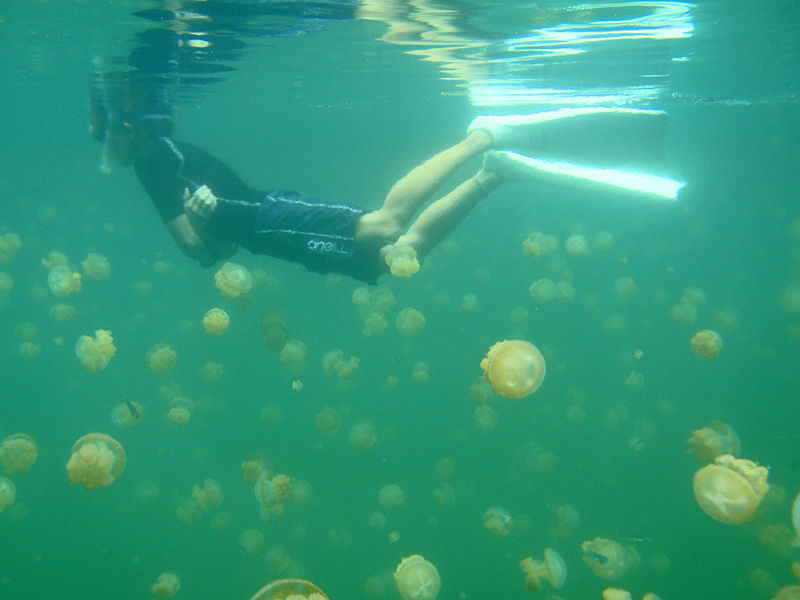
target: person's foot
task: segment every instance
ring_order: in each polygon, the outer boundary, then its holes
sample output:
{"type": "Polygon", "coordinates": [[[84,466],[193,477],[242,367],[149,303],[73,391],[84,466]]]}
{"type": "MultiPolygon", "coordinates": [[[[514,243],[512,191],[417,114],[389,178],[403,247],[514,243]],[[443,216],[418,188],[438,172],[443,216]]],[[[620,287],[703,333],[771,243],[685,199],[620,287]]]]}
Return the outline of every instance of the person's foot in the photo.
{"type": "Polygon", "coordinates": [[[491,150],[484,153],[482,172],[487,173],[490,178],[498,179],[507,182],[522,182],[531,181],[536,180],[537,170],[532,168],[525,160],[530,158],[509,151],[491,150]]]}

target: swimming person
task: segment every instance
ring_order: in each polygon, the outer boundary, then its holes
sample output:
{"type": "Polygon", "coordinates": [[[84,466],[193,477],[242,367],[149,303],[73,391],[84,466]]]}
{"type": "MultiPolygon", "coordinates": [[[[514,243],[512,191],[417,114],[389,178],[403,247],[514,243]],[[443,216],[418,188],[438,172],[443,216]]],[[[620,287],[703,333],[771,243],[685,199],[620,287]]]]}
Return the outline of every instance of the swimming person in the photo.
{"type": "Polygon", "coordinates": [[[562,109],[527,115],[485,116],[473,120],[464,139],[423,162],[397,181],[376,210],[319,201],[287,190],[260,190],[249,186],[225,164],[202,149],[172,138],[173,125],[169,115],[142,113],[128,95],[120,96],[116,104],[98,91],[91,96],[92,135],[104,143],[104,162],[133,166],[137,176],[181,251],[205,267],[233,255],[240,246],[252,252],[300,263],[312,272],[345,274],[373,285],[385,271],[406,277],[419,270],[419,262],[463,220],[473,207],[491,192],[506,182],[554,176],[552,164],[561,169],[564,162],[547,162],[495,148],[527,148],[540,155],[550,152],[555,159],[562,152],[582,154],[595,143],[599,154],[608,155],[607,136],[612,130],[617,140],[621,123],[632,123],[629,146],[642,156],[642,137],[660,139],[663,148],[664,112],[607,108],[562,109]],[[432,195],[459,167],[481,154],[485,158],[477,173],[431,203],[432,195]]]}

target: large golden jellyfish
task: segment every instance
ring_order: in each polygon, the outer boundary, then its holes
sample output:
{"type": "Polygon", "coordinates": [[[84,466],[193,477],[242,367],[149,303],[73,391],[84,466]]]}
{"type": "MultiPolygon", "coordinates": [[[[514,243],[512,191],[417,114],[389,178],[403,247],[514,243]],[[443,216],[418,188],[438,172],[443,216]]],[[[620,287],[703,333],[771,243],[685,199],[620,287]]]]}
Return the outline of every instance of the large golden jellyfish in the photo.
{"type": "Polygon", "coordinates": [[[0,477],[0,513],[1,513],[15,502],[16,496],[16,488],[14,483],[9,479],[4,477],[0,477]]]}
{"type": "Polygon", "coordinates": [[[715,463],[704,466],[695,473],[693,486],[696,500],[704,512],[716,520],[730,524],[742,524],[752,519],[760,502],[770,487],[767,482],[768,470],[747,459],[738,459],[730,455],[723,455],[716,458],[715,463]]]}
{"type": "Polygon", "coordinates": [[[66,297],[73,293],[80,291],[82,287],[81,278],[81,274],[72,272],[70,268],[66,265],[56,265],[50,272],[47,279],[47,283],[49,288],[53,294],[58,297],[66,297]]]}
{"type": "Polygon", "coordinates": [[[97,329],[94,333],[94,338],[86,335],[81,336],[76,344],[75,353],[88,371],[93,372],[103,370],[108,364],[116,352],[116,348],[113,343],[113,338],[110,330],[97,329]]]}
{"type": "Polygon", "coordinates": [[[710,329],[706,329],[698,332],[691,338],[690,343],[692,350],[698,357],[706,359],[713,359],[718,355],[722,348],[722,338],[718,333],[710,329]]]}
{"type": "Polygon", "coordinates": [[[289,335],[286,317],[278,308],[267,308],[261,313],[260,322],[264,344],[271,350],[278,352],[283,348],[287,341],[289,335]]]}
{"type": "Polygon", "coordinates": [[[25,471],[35,463],[38,457],[38,448],[36,442],[30,435],[23,433],[17,433],[9,436],[4,440],[0,446],[0,461],[6,474],[10,475],[14,475],[25,471]]]}
{"type": "Polygon", "coordinates": [[[150,348],[145,357],[145,363],[148,370],[153,374],[162,375],[169,373],[174,369],[177,363],[177,352],[170,346],[164,343],[159,343],[150,348]]]}
{"type": "Polygon", "coordinates": [[[181,584],[179,577],[175,574],[170,572],[165,572],[158,576],[158,577],[151,589],[153,596],[158,600],[167,600],[173,597],[179,589],[181,584]]]}
{"type": "Polygon", "coordinates": [[[224,333],[229,329],[230,323],[230,318],[227,312],[220,308],[212,308],[206,312],[203,318],[203,323],[206,333],[220,335],[224,333]]]}
{"type": "Polygon", "coordinates": [[[252,286],[252,276],[247,268],[239,264],[231,262],[225,262],[221,268],[215,274],[215,283],[223,295],[231,298],[235,298],[249,291],[252,286]]]}
{"type": "Polygon", "coordinates": [[[718,457],[725,454],[729,454],[733,456],[738,456],[741,446],[739,438],[735,431],[727,423],[717,420],[700,429],[694,431],[688,441],[690,446],[687,451],[702,462],[711,463],[718,457]]]}
{"type": "Polygon", "coordinates": [[[90,279],[97,280],[104,280],[108,278],[111,271],[111,267],[110,263],[106,257],[98,253],[89,253],[86,258],[81,263],[84,276],[90,279]]]}
{"type": "Polygon", "coordinates": [[[538,590],[544,587],[545,582],[549,583],[554,589],[558,589],[562,587],[566,581],[567,571],[566,563],[560,554],[552,548],[545,548],[543,560],[534,560],[531,556],[520,561],[520,567],[526,573],[525,584],[527,589],[534,590],[538,590]]]}
{"type": "Polygon", "coordinates": [[[507,398],[521,398],[533,393],[539,388],[544,378],[546,369],[545,360],[541,353],[535,346],[524,340],[504,340],[494,344],[480,364],[487,380],[498,394],[507,398]]]}
{"type": "Polygon", "coordinates": [[[385,257],[385,261],[390,270],[391,274],[398,277],[410,277],[420,270],[420,264],[418,260],[416,251],[412,247],[405,245],[395,246],[388,251],[385,257]]]}
{"type": "Polygon", "coordinates": [[[271,582],[259,590],[250,600],[328,600],[327,595],[318,587],[314,584],[308,581],[299,579],[282,579],[271,582]]]}
{"type": "Polygon", "coordinates": [[[441,579],[435,566],[420,555],[415,554],[402,559],[395,571],[394,576],[398,591],[403,600],[432,600],[436,598],[441,586],[441,579]]]}
{"type": "Polygon", "coordinates": [[[88,489],[108,486],[116,480],[123,471],[126,465],[126,455],[123,447],[118,441],[107,435],[100,433],[90,433],[82,437],[74,444],[71,456],[66,466],[71,485],[81,483],[88,489]]]}
{"type": "Polygon", "coordinates": [[[637,568],[640,563],[640,556],[633,547],[626,547],[617,541],[599,537],[592,540],[582,542],[581,547],[583,554],[582,558],[590,567],[597,577],[608,580],[618,580],[631,570],[637,568]]]}

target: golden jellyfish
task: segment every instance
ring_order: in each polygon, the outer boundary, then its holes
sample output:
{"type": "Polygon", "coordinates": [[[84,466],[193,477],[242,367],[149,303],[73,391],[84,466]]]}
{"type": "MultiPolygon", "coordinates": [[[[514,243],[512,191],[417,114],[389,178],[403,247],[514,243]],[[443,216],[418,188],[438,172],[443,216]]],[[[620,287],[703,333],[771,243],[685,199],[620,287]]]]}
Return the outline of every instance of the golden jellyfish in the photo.
{"type": "Polygon", "coordinates": [[[581,234],[572,234],[566,238],[564,249],[569,256],[578,257],[588,254],[589,248],[589,242],[585,235],[581,234]]]}
{"type": "Polygon", "coordinates": [[[210,384],[214,384],[220,382],[224,376],[224,367],[222,364],[213,362],[207,362],[203,364],[202,372],[202,376],[205,381],[210,384]]]}
{"type": "Polygon", "coordinates": [[[407,307],[400,310],[395,320],[395,324],[399,332],[404,335],[411,336],[417,335],[424,329],[426,322],[424,315],[419,311],[411,307],[407,307]]]}
{"type": "Polygon", "coordinates": [[[624,546],[617,541],[599,537],[592,540],[582,542],[581,547],[583,554],[582,558],[590,567],[597,577],[608,580],[618,580],[631,570],[639,566],[640,557],[634,548],[624,546]]]}
{"type": "Polygon", "coordinates": [[[195,485],[192,490],[191,497],[197,504],[199,510],[205,512],[220,505],[224,500],[224,492],[219,482],[210,478],[206,478],[202,485],[195,485]]]}
{"type": "Polygon", "coordinates": [[[706,426],[694,431],[688,441],[690,446],[687,451],[702,462],[711,463],[718,457],[725,454],[729,454],[735,457],[739,454],[741,447],[740,441],[738,436],[731,426],[724,422],[716,420],[706,426]]]}
{"type": "Polygon", "coordinates": [[[410,277],[420,270],[420,264],[418,260],[416,251],[411,246],[402,245],[392,247],[387,253],[385,257],[385,261],[390,270],[391,274],[398,277],[410,277]]]}
{"type": "MultiPolygon", "coordinates": [[[[267,565],[272,572],[278,574],[285,573],[292,565],[292,558],[287,548],[281,544],[277,544],[270,547],[267,551],[264,558],[267,565]]],[[[290,595],[286,599],[297,600],[290,595]]]]}
{"type": "Polygon", "coordinates": [[[752,519],[759,504],[770,487],[767,482],[768,470],[747,459],[738,459],[726,454],[716,458],[714,463],[704,466],[695,473],[693,485],[696,500],[704,512],[716,520],[730,524],[742,524],[752,519]]]}
{"type": "Polygon", "coordinates": [[[549,303],[556,299],[558,292],[558,287],[550,278],[542,278],[529,285],[529,293],[534,302],[541,304],[549,303]]]}
{"type": "Polygon", "coordinates": [[[508,510],[500,506],[491,506],[483,513],[483,526],[492,534],[500,537],[504,537],[508,536],[513,528],[514,521],[508,510]]]}
{"type": "Polygon", "coordinates": [[[94,333],[94,338],[86,335],[81,336],[76,344],[75,353],[88,371],[93,372],[103,370],[108,364],[116,352],[116,348],[113,343],[113,338],[109,330],[97,329],[94,333]]]}
{"type": "Polygon", "coordinates": [[[46,256],[41,259],[41,263],[48,271],[52,271],[55,267],[63,265],[67,266],[69,261],[67,256],[62,251],[53,250],[48,252],[46,256]]]}
{"type": "Polygon", "coordinates": [[[247,456],[241,464],[242,476],[244,482],[250,485],[254,485],[257,480],[263,473],[267,473],[267,478],[273,477],[273,467],[271,462],[267,456],[261,453],[254,453],[247,456]]]}
{"type": "Polygon", "coordinates": [[[165,572],[158,576],[157,580],[152,586],[151,591],[154,597],[158,600],[167,600],[173,597],[180,588],[181,583],[179,578],[176,574],[169,572],[165,572]]]}
{"type": "Polygon", "coordinates": [[[77,309],[74,305],[58,304],[52,307],[49,312],[50,316],[54,321],[63,323],[74,320],[77,315],[77,309]]]}
{"type": "Polygon", "coordinates": [[[0,296],[7,296],[12,291],[13,287],[13,279],[10,274],[4,272],[0,272],[0,296]]]}
{"type": "Polygon", "coordinates": [[[618,588],[607,588],[602,591],[602,596],[603,600],[632,600],[632,596],[630,592],[626,590],[618,588]]]}
{"type": "MultiPolygon", "coordinates": [[[[791,519],[795,533],[795,537],[792,544],[800,548],[800,491],[794,498],[791,509],[791,519]]],[[[798,568],[795,572],[800,580],[800,564],[798,564],[798,568]]],[[[793,570],[795,565],[793,563],[793,570]]]]}
{"type": "Polygon", "coordinates": [[[16,234],[10,233],[0,235],[0,263],[9,263],[21,249],[23,244],[21,238],[16,234]]]}
{"type": "Polygon", "coordinates": [[[296,480],[291,482],[291,502],[298,505],[307,503],[311,499],[313,492],[313,488],[309,482],[302,480],[296,480]]]}
{"type": "Polygon", "coordinates": [[[419,382],[425,382],[429,380],[430,376],[430,368],[428,364],[422,361],[415,363],[412,367],[412,380],[419,382]]]}
{"type": "Polygon", "coordinates": [[[239,264],[231,262],[225,262],[220,269],[216,272],[214,277],[216,285],[224,296],[232,298],[236,298],[250,290],[252,286],[252,276],[247,268],[239,264]]]}
{"type": "Polygon", "coordinates": [[[92,280],[104,280],[109,277],[111,270],[111,265],[107,258],[101,254],[97,253],[89,253],[86,258],[80,263],[83,271],[83,275],[92,280]]]}
{"type": "Polygon", "coordinates": [[[315,415],[315,421],[314,421],[316,429],[323,433],[330,435],[335,434],[339,427],[340,423],[340,415],[336,409],[328,406],[315,415]]]}
{"type": "Polygon", "coordinates": [[[149,349],[145,357],[145,363],[148,370],[152,373],[158,375],[163,375],[172,371],[175,367],[177,363],[177,353],[174,348],[164,343],[158,343],[149,349]]]}
{"type": "Polygon", "coordinates": [[[116,480],[126,467],[126,455],[123,447],[118,441],[107,435],[100,433],[90,433],[82,437],[74,444],[71,456],[66,466],[71,485],[81,483],[88,489],[108,486],[116,480]]]}
{"type": "Polygon", "coordinates": [[[345,380],[350,379],[356,372],[360,364],[360,360],[356,357],[352,356],[347,360],[345,360],[343,351],[339,349],[334,349],[326,353],[323,358],[323,369],[328,376],[336,376],[340,379],[345,380]]]}
{"type": "Polygon", "coordinates": [[[494,430],[498,423],[499,418],[497,413],[489,404],[482,404],[475,407],[473,411],[473,422],[475,426],[479,431],[486,432],[494,430]]]}
{"type": "Polygon", "coordinates": [[[57,265],[52,269],[48,275],[47,282],[49,288],[53,294],[58,297],[66,297],[73,293],[79,292],[82,288],[81,277],[80,273],[73,273],[69,267],[65,265],[57,265]]]}
{"type": "Polygon", "coordinates": [[[366,338],[383,332],[388,325],[388,323],[385,317],[382,313],[375,311],[371,311],[364,319],[362,333],[366,338]]]}
{"type": "Polygon", "coordinates": [[[441,585],[441,579],[435,566],[420,555],[415,554],[402,559],[394,572],[394,576],[399,594],[403,600],[434,600],[438,595],[441,585]]]}
{"type": "Polygon", "coordinates": [[[1,513],[15,502],[16,496],[16,485],[9,479],[4,477],[0,477],[0,513],[1,513]]]}
{"type": "Polygon", "coordinates": [[[405,494],[399,485],[393,483],[384,485],[378,492],[378,501],[384,510],[394,510],[405,506],[405,494]]]}
{"type": "Polygon", "coordinates": [[[27,359],[31,359],[38,358],[41,354],[41,346],[34,342],[30,341],[26,341],[21,343],[17,347],[17,354],[21,357],[27,359]]]}
{"type": "Polygon", "coordinates": [[[638,291],[638,287],[634,280],[629,276],[623,276],[614,281],[614,290],[619,297],[624,299],[634,297],[638,291]]]}
{"type": "MultiPolygon", "coordinates": [[[[318,587],[309,581],[298,579],[281,579],[272,582],[260,589],[250,600],[329,600],[326,594],[318,587]]],[[[283,547],[284,553],[288,554],[283,547]]]]}
{"type": "Polygon", "coordinates": [[[692,350],[696,356],[705,359],[713,359],[718,355],[722,348],[722,340],[720,335],[716,332],[710,329],[706,329],[698,332],[691,338],[690,343],[692,350]]]}
{"type": "Polygon", "coordinates": [[[206,312],[203,318],[203,323],[206,333],[220,335],[228,331],[230,324],[230,318],[227,312],[220,308],[212,308],[206,312]]]}
{"type": "Polygon", "coordinates": [[[289,333],[288,331],[286,317],[283,312],[276,308],[267,308],[262,313],[260,319],[260,325],[264,344],[271,350],[278,352],[283,348],[287,341],[289,333]]]}
{"type": "Polygon", "coordinates": [[[181,425],[188,423],[196,406],[194,402],[189,398],[185,396],[176,396],[170,400],[170,407],[167,414],[167,417],[170,422],[181,425]]]}
{"type": "Polygon", "coordinates": [[[438,477],[442,479],[447,479],[453,476],[456,469],[456,465],[452,458],[443,458],[436,462],[434,466],[434,469],[438,477]]]}
{"type": "Polygon", "coordinates": [[[794,585],[788,585],[781,588],[772,600],[800,600],[800,586],[794,585]]]}
{"type": "Polygon", "coordinates": [[[504,340],[494,344],[480,364],[487,380],[498,394],[507,398],[521,398],[531,394],[537,390],[544,379],[546,367],[544,358],[539,350],[535,346],[524,340],[504,340]]]}
{"type": "Polygon", "coordinates": [[[594,236],[593,240],[593,244],[596,249],[602,251],[609,251],[614,244],[614,235],[607,231],[600,231],[594,236]]]}
{"type": "Polygon", "coordinates": [[[264,535],[260,530],[254,529],[248,529],[241,532],[238,538],[238,547],[244,552],[251,555],[255,554],[262,548],[264,541],[264,535]]]}
{"type": "Polygon", "coordinates": [[[143,421],[144,415],[144,406],[138,402],[132,401],[127,401],[117,404],[112,408],[111,417],[112,421],[117,427],[124,428],[129,428],[139,424],[143,421]]]}
{"type": "Polygon", "coordinates": [[[276,499],[279,503],[284,504],[292,498],[292,482],[290,477],[284,474],[276,474],[271,481],[272,491],[276,499]]]}
{"type": "Polygon", "coordinates": [[[480,306],[480,302],[478,298],[475,294],[466,294],[462,297],[461,304],[461,309],[467,312],[472,312],[477,310],[480,306]]]}
{"type": "Polygon", "coordinates": [[[308,353],[307,349],[304,343],[297,339],[289,339],[281,350],[280,353],[280,361],[285,365],[293,369],[298,369],[303,365],[308,353]]]}
{"type": "Polygon", "coordinates": [[[352,294],[351,299],[354,306],[358,307],[362,307],[367,305],[370,301],[370,296],[371,298],[369,287],[363,286],[355,289],[352,294]]]}
{"type": "Polygon", "coordinates": [[[0,446],[0,461],[6,474],[10,475],[14,475],[25,471],[35,463],[38,457],[38,448],[36,442],[30,435],[23,433],[16,433],[5,438],[0,446]]]}
{"type": "Polygon", "coordinates": [[[368,421],[360,421],[352,426],[348,432],[348,443],[353,449],[364,451],[368,450],[374,446],[377,441],[377,433],[374,425],[368,421]]]}
{"type": "Polygon", "coordinates": [[[567,569],[565,561],[557,551],[549,547],[545,549],[543,560],[535,560],[531,557],[528,557],[519,562],[521,569],[526,573],[525,584],[527,589],[534,590],[538,590],[544,587],[545,582],[549,583],[554,589],[559,589],[564,585],[567,574],[567,569]]]}
{"type": "Polygon", "coordinates": [[[556,236],[545,234],[538,231],[534,231],[522,242],[522,248],[524,253],[535,258],[543,256],[557,250],[559,246],[559,242],[556,236]]]}

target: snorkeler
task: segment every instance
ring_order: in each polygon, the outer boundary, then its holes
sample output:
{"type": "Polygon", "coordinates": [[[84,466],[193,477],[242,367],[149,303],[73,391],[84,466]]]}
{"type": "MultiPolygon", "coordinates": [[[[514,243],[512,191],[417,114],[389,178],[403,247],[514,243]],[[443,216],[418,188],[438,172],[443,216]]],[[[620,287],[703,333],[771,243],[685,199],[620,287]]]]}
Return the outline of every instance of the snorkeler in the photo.
{"type": "Polygon", "coordinates": [[[99,91],[91,96],[92,135],[104,143],[104,164],[133,165],[137,176],[182,252],[206,266],[233,255],[239,245],[253,253],[301,263],[312,272],[345,274],[368,283],[375,283],[399,251],[407,260],[403,268],[392,273],[408,276],[419,269],[419,262],[460,223],[478,202],[505,182],[554,177],[585,178],[579,174],[561,173],[562,155],[614,155],[608,148],[609,135],[618,138],[621,124],[626,123],[626,147],[641,158],[656,138],[657,153],[663,151],[664,112],[610,108],[572,108],[525,115],[487,116],[475,118],[462,141],[426,160],[394,184],[378,209],[370,211],[344,204],[327,203],[284,190],[258,190],[247,185],[224,163],[198,147],[172,138],[172,120],[162,114],[139,114],[123,105],[115,107],[99,91]],[[431,196],[460,166],[483,153],[483,163],[478,172],[432,203],[431,196]],[[523,148],[536,156],[549,155],[553,160],[543,161],[500,149],[523,148]]]}

